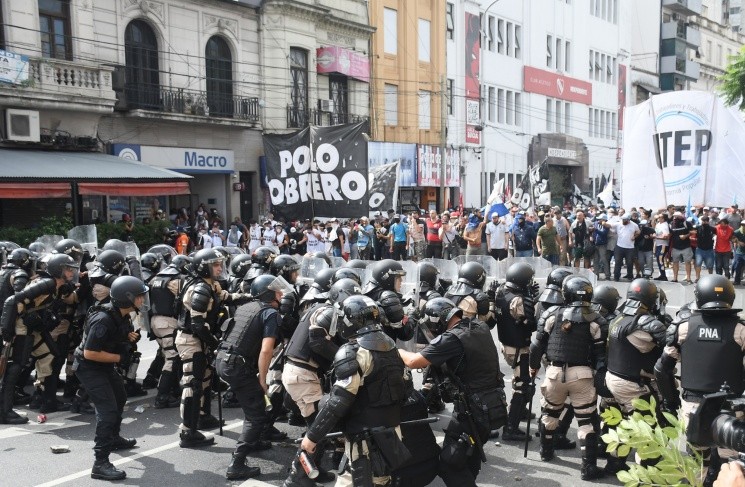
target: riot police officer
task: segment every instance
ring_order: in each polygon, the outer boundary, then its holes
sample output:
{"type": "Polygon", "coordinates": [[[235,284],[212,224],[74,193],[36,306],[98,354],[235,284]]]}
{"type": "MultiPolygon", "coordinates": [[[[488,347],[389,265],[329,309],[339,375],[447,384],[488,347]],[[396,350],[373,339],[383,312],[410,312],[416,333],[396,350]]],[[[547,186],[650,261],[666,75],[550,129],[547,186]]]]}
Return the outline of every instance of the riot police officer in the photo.
{"type": "Polygon", "coordinates": [[[240,254],[232,258],[230,265],[230,271],[228,291],[232,293],[240,291],[240,286],[251,265],[252,256],[248,254],[240,254]]]}
{"type": "MultiPolygon", "coordinates": [[[[406,450],[400,439],[398,428],[400,422],[401,408],[406,398],[404,384],[404,365],[396,350],[395,342],[384,332],[380,324],[382,312],[379,306],[369,296],[350,296],[343,303],[344,316],[339,326],[339,332],[342,338],[348,341],[337,352],[334,362],[335,379],[328,400],[324,403],[302,441],[300,449],[313,454],[318,443],[342,420],[344,425],[345,451],[351,462],[351,474],[345,471],[337,481],[337,485],[387,485],[390,481],[391,471],[398,465],[391,465],[387,460],[371,463],[370,458],[371,452],[386,452],[385,459],[400,457],[397,453],[406,450]],[[369,431],[376,428],[375,440],[370,440],[369,431]]],[[[294,474],[300,470],[299,461],[294,460],[291,470],[294,474]]]]}
{"type": "Polygon", "coordinates": [[[414,333],[414,324],[412,320],[404,320],[405,313],[400,292],[403,278],[406,274],[400,262],[389,259],[384,259],[373,264],[370,279],[363,289],[363,294],[373,299],[380,307],[384,314],[383,329],[391,338],[405,341],[411,339],[414,333]]]}
{"type": "Polygon", "coordinates": [[[122,378],[113,367],[119,362],[126,370],[126,361],[130,359],[130,349],[140,336],[131,331],[130,312],[147,312],[143,307],[148,288],[141,280],[132,276],[122,276],[113,282],[110,291],[110,302],[90,308],[87,316],[83,339],[75,353],[75,362],[76,374],[88,393],[96,409],[96,427],[94,445],[95,460],[91,473],[91,478],[106,480],[120,480],[126,478],[126,473],[113,466],[108,459],[112,451],[133,448],[137,440],[120,437],[123,408],[127,398],[122,378]]]}
{"type": "Polygon", "coordinates": [[[59,299],[59,289],[67,283],[72,282],[79,268],[78,264],[68,255],[56,254],[49,259],[46,270],[42,272],[21,291],[5,300],[0,321],[0,329],[5,345],[12,344],[11,362],[6,371],[2,387],[2,408],[0,408],[0,424],[22,424],[29,421],[12,411],[14,391],[23,368],[30,356],[35,357],[36,385],[41,392],[43,400],[41,412],[55,412],[61,407],[56,398],[57,378],[53,376],[53,357],[60,353],[49,332],[58,325],[54,309],[59,299]]]}
{"type": "Polygon", "coordinates": [[[319,271],[310,287],[300,299],[300,313],[304,313],[306,311],[315,303],[322,303],[327,299],[329,290],[331,286],[335,270],[330,268],[326,268],[319,271]]]}
{"type": "MultiPolygon", "coordinates": [[[[435,265],[430,262],[423,261],[417,264],[419,272],[419,300],[417,308],[414,309],[412,318],[416,320],[421,320],[423,316],[423,311],[427,303],[434,299],[442,297],[438,291],[438,280],[439,270],[435,265]]],[[[439,413],[445,409],[445,404],[442,398],[438,387],[435,386],[435,381],[439,379],[433,376],[439,372],[429,367],[424,369],[423,374],[423,382],[421,391],[427,401],[428,411],[432,413],[439,413]]],[[[418,350],[427,345],[428,341],[421,328],[417,327],[415,331],[417,338],[417,342],[418,350]]]]}
{"type": "Polygon", "coordinates": [[[332,284],[337,282],[342,279],[351,279],[358,283],[358,285],[362,286],[362,271],[358,269],[354,268],[346,267],[342,267],[334,270],[334,274],[332,278],[332,284]]]}
{"type": "Polygon", "coordinates": [[[536,328],[535,303],[536,296],[533,278],[535,270],[528,264],[519,262],[511,265],[507,270],[505,283],[498,288],[495,295],[495,306],[498,318],[497,323],[499,340],[502,346],[503,356],[508,365],[513,369],[512,389],[513,393],[510,403],[508,422],[504,429],[503,439],[509,441],[525,441],[527,435],[519,429],[520,421],[526,413],[526,407],[532,394],[528,359],[531,335],[536,328]]]}
{"type": "Polygon", "coordinates": [[[278,310],[282,318],[281,331],[283,339],[289,339],[292,335],[298,324],[299,320],[299,297],[295,286],[300,268],[300,264],[290,255],[284,254],[276,257],[270,266],[270,274],[274,276],[281,276],[292,287],[292,291],[283,294],[281,302],[278,310]]]}
{"type": "Polygon", "coordinates": [[[488,295],[483,291],[483,287],[486,281],[486,272],[482,264],[471,261],[463,264],[459,270],[457,282],[449,287],[444,296],[454,302],[464,313],[464,317],[469,318],[476,317],[485,322],[492,328],[496,324],[495,317],[491,309],[491,303],[488,295]]]}
{"type": "Polygon", "coordinates": [[[140,265],[142,272],[143,281],[147,284],[151,278],[161,270],[161,266],[163,262],[163,258],[155,253],[148,252],[141,255],[140,260],[140,265]]]}
{"type": "Polygon", "coordinates": [[[253,280],[251,287],[251,294],[254,300],[237,308],[234,318],[234,324],[218,347],[216,358],[216,370],[220,377],[230,385],[244,413],[245,418],[242,431],[226,475],[229,480],[244,479],[260,475],[259,467],[248,467],[245,462],[247,455],[251,452],[269,449],[272,443],[262,440],[262,435],[271,425],[271,421],[265,410],[264,398],[268,391],[267,378],[270,363],[275,345],[279,338],[280,316],[277,311],[284,292],[291,292],[291,287],[283,278],[270,275],[262,275],[253,280]]]}
{"type": "MultiPolygon", "coordinates": [[[[696,284],[694,290],[696,307],[685,321],[676,320],[668,329],[666,345],[662,355],[655,365],[655,376],[665,410],[675,412],[681,405],[674,375],[675,363],[680,362],[680,381],[682,389],[682,413],[686,420],[705,394],[717,392],[726,383],[734,395],[741,396],[745,388],[745,376],[743,370],[743,358],[745,354],[745,325],[738,317],[739,309],[732,308],[736,292],[731,281],[720,275],[705,275],[696,284]]],[[[700,448],[704,459],[704,466],[709,468],[703,485],[710,485],[717,476],[720,466],[718,457],[732,456],[737,454],[729,450],[709,451],[710,445],[694,445],[700,448]]]]}
{"type": "Polygon", "coordinates": [[[255,249],[251,255],[251,264],[244,277],[241,286],[243,292],[246,293],[250,292],[250,286],[254,279],[261,275],[269,273],[271,264],[278,254],[274,250],[273,248],[266,246],[262,246],[255,249]]]}
{"type": "Polygon", "coordinates": [[[594,382],[594,372],[605,368],[605,345],[602,339],[601,330],[602,317],[590,307],[594,288],[585,277],[573,276],[565,279],[562,290],[567,306],[543,315],[539,323],[539,330],[530,347],[530,374],[534,377],[540,367],[542,358],[545,352],[548,363],[544,382],[541,386],[543,411],[539,428],[541,440],[540,453],[542,461],[550,461],[554,456],[553,433],[557,428],[565,400],[569,398],[574,407],[578,423],[578,437],[582,455],[581,478],[586,481],[602,477],[604,473],[597,465],[597,432],[594,426],[594,417],[597,413],[597,397],[594,382]]]}
{"type": "Polygon", "coordinates": [[[454,394],[454,415],[446,428],[440,461],[440,475],[448,486],[475,486],[483,457],[483,443],[488,439],[490,431],[504,426],[507,418],[504,390],[496,372],[498,368],[498,353],[489,329],[485,323],[473,318],[463,318],[464,312],[447,298],[436,298],[427,302],[424,309],[425,318],[435,337],[420,354],[399,350],[405,365],[411,368],[430,366],[447,369],[446,374],[451,386],[459,390],[460,394],[454,394]],[[468,455],[468,449],[473,449],[477,448],[468,455]]]}
{"type": "MultiPolygon", "coordinates": [[[[623,414],[628,415],[634,411],[632,400],[639,398],[648,399],[653,393],[651,382],[654,376],[654,365],[659,358],[665,344],[666,326],[653,315],[658,301],[658,288],[651,280],[639,278],[631,282],[627,292],[627,299],[623,307],[622,314],[614,319],[609,326],[607,368],[605,383],[623,414]]],[[[622,469],[626,469],[625,458],[614,455],[609,457],[606,472],[615,473],[622,469]]]]}

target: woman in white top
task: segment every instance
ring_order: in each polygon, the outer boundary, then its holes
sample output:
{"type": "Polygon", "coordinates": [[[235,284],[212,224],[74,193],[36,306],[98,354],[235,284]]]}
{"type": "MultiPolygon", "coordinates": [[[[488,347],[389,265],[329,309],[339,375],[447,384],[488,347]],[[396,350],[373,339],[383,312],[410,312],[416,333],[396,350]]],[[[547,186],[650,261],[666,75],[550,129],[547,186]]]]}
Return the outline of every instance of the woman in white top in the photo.
{"type": "Polygon", "coordinates": [[[314,225],[312,229],[303,231],[308,241],[306,244],[307,248],[307,252],[311,254],[317,252],[325,252],[325,244],[322,233],[318,230],[317,226],[314,225]]]}
{"type": "Polygon", "coordinates": [[[655,257],[660,273],[659,280],[667,280],[665,270],[665,258],[669,244],[670,232],[670,228],[668,222],[668,216],[666,212],[661,212],[656,215],[657,222],[655,226],[655,257]]]}
{"type": "Polygon", "coordinates": [[[276,233],[272,226],[270,222],[265,222],[261,241],[263,246],[275,246],[275,241],[276,233]]]}
{"type": "Polygon", "coordinates": [[[250,224],[249,233],[248,252],[251,253],[257,248],[261,246],[262,232],[262,227],[255,221],[251,221],[250,224]]]}
{"type": "Polygon", "coordinates": [[[278,223],[274,225],[275,231],[275,236],[273,245],[279,248],[281,254],[289,254],[289,239],[287,234],[284,230],[282,223],[278,223]]]}

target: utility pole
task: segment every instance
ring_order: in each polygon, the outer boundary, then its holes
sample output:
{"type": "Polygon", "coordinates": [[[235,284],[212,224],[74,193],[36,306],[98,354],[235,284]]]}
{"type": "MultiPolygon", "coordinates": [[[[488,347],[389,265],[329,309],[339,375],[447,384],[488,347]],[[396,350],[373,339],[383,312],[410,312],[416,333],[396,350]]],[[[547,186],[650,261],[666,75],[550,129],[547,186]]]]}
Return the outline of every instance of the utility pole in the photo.
{"type": "Polygon", "coordinates": [[[440,213],[447,210],[445,206],[447,202],[446,193],[447,189],[445,185],[445,180],[447,159],[446,154],[447,137],[446,133],[447,123],[447,104],[446,77],[444,74],[441,79],[441,126],[440,130],[441,134],[440,147],[441,156],[440,171],[440,213]]]}

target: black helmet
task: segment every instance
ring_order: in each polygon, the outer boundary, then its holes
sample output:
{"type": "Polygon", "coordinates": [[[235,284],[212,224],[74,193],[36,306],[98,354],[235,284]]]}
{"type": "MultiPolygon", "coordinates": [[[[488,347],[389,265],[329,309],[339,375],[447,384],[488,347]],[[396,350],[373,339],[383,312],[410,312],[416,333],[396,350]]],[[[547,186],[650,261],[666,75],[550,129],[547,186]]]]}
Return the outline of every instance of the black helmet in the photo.
{"type": "Polygon", "coordinates": [[[265,274],[255,278],[251,284],[250,289],[250,293],[253,298],[265,303],[271,303],[276,301],[275,291],[283,292],[283,293],[292,291],[291,287],[283,277],[279,276],[274,276],[270,274],[265,274]]]}
{"type": "Polygon", "coordinates": [[[194,255],[192,263],[192,271],[198,276],[205,278],[211,278],[212,276],[211,264],[218,262],[224,262],[225,258],[221,253],[213,248],[206,249],[203,249],[199,251],[194,255]]]}
{"type": "Polygon", "coordinates": [[[335,283],[343,279],[350,279],[354,281],[360,286],[362,282],[361,274],[360,270],[352,268],[342,267],[343,268],[336,269],[331,282],[335,283]]]}
{"type": "Polygon", "coordinates": [[[277,257],[277,253],[271,247],[265,246],[260,246],[254,250],[251,256],[252,263],[260,265],[268,269],[273,261],[277,257]]]}
{"type": "Polygon", "coordinates": [[[243,279],[245,276],[252,263],[252,256],[248,254],[240,254],[233,258],[230,264],[230,271],[232,275],[239,279],[243,279]]]}
{"type": "Polygon", "coordinates": [[[98,267],[107,273],[115,275],[121,275],[126,265],[126,259],[119,251],[113,250],[105,250],[97,256],[98,267]]]}
{"type": "Polygon", "coordinates": [[[188,256],[179,254],[173,257],[169,265],[174,267],[179,270],[180,273],[185,274],[187,273],[188,269],[192,263],[193,258],[188,256]]]}
{"type": "Polygon", "coordinates": [[[397,261],[390,259],[385,259],[373,264],[371,276],[373,281],[374,281],[384,289],[387,290],[395,291],[395,282],[397,277],[403,277],[406,273],[403,269],[402,265],[397,261]]]}
{"type": "Polygon", "coordinates": [[[424,307],[423,312],[426,319],[425,322],[434,335],[439,335],[446,331],[448,322],[456,315],[462,317],[463,311],[459,308],[450,300],[446,298],[439,297],[427,301],[424,307]]]}
{"type": "Polygon", "coordinates": [[[12,251],[8,257],[8,261],[13,264],[29,273],[32,271],[33,265],[36,257],[30,250],[22,248],[17,248],[12,251]]]}
{"type": "Polygon", "coordinates": [[[350,268],[365,269],[367,266],[367,262],[363,260],[359,259],[351,259],[343,264],[344,269],[345,268],[350,268]]]}
{"type": "Polygon", "coordinates": [[[141,267],[153,273],[158,273],[161,267],[162,257],[154,253],[147,252],[141,256],[140,261],[141,267]]]}
{"type": "Polygon", "coordinates": [[[64,254],[53,254],[49,259],[47,263],[46,271],[52,278],[63,278],[65,269],[79,269],[79,265],[71,256],[64,254]]]}
{"type": "Polygon", "coordinates": [[[148,292],[148,288],[143,281],[136,277],[132,276],[120,276],[113,281],[110,290],[110,296],[112,305],[118,308],[126,308],[135,307],[135,300],[137,296],[143,295],[148,292]]]}
{"type": "Polygon", "coordinates": [[[535,272],[534,268],[531,265],[524,262],[515,262],[507,269],[505,286],[511,289],[522,292],[527,290],[533,279],[535,272]]]}
{"type": "Polygon", "coordinates": [[[122,248],[126,245],[125,244],[124,242],[118,239],[108,239],[101,249],[102,250],[110,250],[115,249],[122,248]]]}
{"type": "Polygon", "coordinates": [[[39,257],[47,252],[47,249],[45,245],[41,242],[33,242],[28,245],[28,250],[35,254],[38,258],[39,257]]]}
{"type": "Polygon", "coordinates": [[[594,306],[593,307],[596,311],[608,313],[615,311],[617,308],[621,298],[617,289],[607,284],[603,284],[595,288],[591,302],[594,306]]]}
{"type": "Polygon", "coordinates": [[[549,274],[547,278],[546,285],[547,288],[553,289],[561,291],[563,282],[567,277],[573,274],[571,270],[563,268],[557,268],[552,270],[549,274]]]}
{"type": "Polygon", "coordinates": [[[570,306],[590,306],[593,295],[593,288],[591,283],[587,278],[580,276],[572,276],[564,280],[562,288],[562,292],[566,303],[570,306]]]}
{"type": "Polygon", "coordinates": [[[654,311],[657,309],[658,297],[658,288],[652,281],[642,278],[638,278],[631,282],[627,291],[627,300],[624,306],[625,310],[627,307],[629,311],[637,309],[641,306],[645,307],[647,311],[654,311]]]}
{"type": "Polygon", "coordinates": [[[329,291],[335,271],[335,269],[325,268],[327,269],[323,269],[317,273],[312,286],[319,290],[320,292],[325,293],[329,291]]]}
{"type": "Polygon", "coordinates": [[[83,258],[84,250],[81,244],[77,241],[73,239],[64,239],[57,243],[54,247],[54,251],[61,254],[65,254],[71,256],[74,260],[78,261],[83,258]]]}
{"type": "Polygon", "coordinates": [[[324,252],[318,251],[319,252],[312,253],[311,256],[313,258],[318,258],[324,260],[329,266],[329,267],[333,266],[333,262],[328,254],[324,252]]]}
{"type": "Polygon", "coordinates": [[[289,255],[284,254],[276,257],[272,262],[270,268],[270,273],[276,276],[280,275],[287,281],[293,284],[297,276],[293,279],[292,274],[300,269],[300,265],[294,258],[289,255]]]}
{"type": "Polygon", "coordinates": [[[353,279],[343,278],[331,284],[328,294],[328,301],[332,304],[341,304],[344,300],[350,296],[361,294],[362,290],[359,283],[353,279]]]}
{"type": "Polygon", "coordinates": [[[342,303],[342,308],[344,315],[340,332],[341,336],[345,339],[353,338],[363,333],[382,329],[380,323],[382,313],[379,307],[375,301],[368,297],[363,295],[355,295],[348,298],[342,303]]]}
{"type": "Polygon", "coordinates": [[[735,294],[734,284],[725,277],[720,275],[713,274],[711,275],[706,275],[697,281],[694,290],[696,302],[696,307],[704,312],[709,311],[731,310],[734,302],[735,294]]]}
{"type": "Polygon", "coordinates": [[[486,271],[482,264],[474,261],[470,261],[463,264],[460,269],[458,275],[458,282],[467,284],[474,288],[482,289],[486,279],[486,271]]]}
{"type": "Polygon", "coordinates": [[[420,262],[418,265],[420,285],[420,290],[424,292],[430,290],[435,290],[437,287],[438,274],[440,273],[438,268],[430,262],[420,262]]]}

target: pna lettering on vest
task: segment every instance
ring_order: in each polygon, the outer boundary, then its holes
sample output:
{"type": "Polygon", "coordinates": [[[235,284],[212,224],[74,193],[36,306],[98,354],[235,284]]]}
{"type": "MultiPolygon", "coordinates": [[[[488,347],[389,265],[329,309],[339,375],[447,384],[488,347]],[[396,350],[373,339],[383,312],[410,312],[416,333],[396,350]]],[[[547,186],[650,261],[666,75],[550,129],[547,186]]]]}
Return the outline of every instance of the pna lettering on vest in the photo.
{"type": "Polygon", "coordinates": [[[705,327],[700,327],[698,330],[698,339],[706,341],[719,341],[721,340],[718,329],[705,327]]]}

